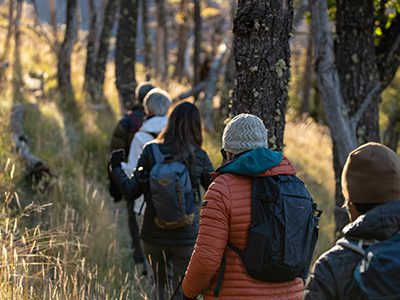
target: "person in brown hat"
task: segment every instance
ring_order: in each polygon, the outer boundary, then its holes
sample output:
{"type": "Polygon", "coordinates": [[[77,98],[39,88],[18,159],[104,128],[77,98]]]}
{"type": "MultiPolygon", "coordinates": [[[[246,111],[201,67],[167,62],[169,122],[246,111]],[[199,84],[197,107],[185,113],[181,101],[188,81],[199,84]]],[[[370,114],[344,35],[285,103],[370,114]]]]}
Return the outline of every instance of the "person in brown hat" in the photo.
{"type": "Polygon", "coordinates": [[[376,143],[368,143],[359,147],[350,153],[344,167],[341,181],[345,202],[344,206],[348,213],[351,222],[343,230],[344,238],[339,240],[336,245],[322,255],[315,264],[312,271],[307,280],[304,299],[368,299],[353,276],[355,269],[363,257],[356,249],[364,249],[378,241],[385,241],[390,239],[400,232],[400,156],[382,144],[376,143]],[[354,241],[359,247],[351,247],[347,241],[354,241]]]}

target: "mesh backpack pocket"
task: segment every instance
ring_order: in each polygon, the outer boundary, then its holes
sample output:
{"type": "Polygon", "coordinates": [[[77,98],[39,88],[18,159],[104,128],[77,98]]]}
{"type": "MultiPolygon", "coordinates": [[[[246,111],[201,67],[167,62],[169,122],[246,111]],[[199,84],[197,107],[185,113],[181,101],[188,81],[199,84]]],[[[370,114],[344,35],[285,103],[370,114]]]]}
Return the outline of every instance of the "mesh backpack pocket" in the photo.
{"type": "Polygon", "coordinates": [[[194,195],[191,183],[189,172],[185,164],[182,162],[174,160],[170,156],[162,154],[158,144],[151,144],[151,147],[155,161],[155,163],[149,174],[149,179],[151,199],[155,212],[154,222],[160,228],[167,230],[172,230],[181,228],[192,224],[195,216],[194,209],[194,195]]]}

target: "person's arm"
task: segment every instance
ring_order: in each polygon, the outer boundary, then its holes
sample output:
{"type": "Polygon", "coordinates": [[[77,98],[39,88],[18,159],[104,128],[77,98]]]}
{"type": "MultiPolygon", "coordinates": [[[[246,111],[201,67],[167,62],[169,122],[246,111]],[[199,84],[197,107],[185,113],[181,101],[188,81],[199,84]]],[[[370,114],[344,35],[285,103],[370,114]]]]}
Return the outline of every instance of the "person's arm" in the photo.
{"type": "Polygon", "coordinates": [[[125,197],[128,201],[137,198],[143,194],[141,180],[144,179],[140,176],[143,176],[143,170],[148,170],[148,165],[149,163],[144,150],[138,161],[137,170],[135,170],[134,175],[130,178],[126,175],[125,171],[121,168],[121,163],[124,159],[123,154],[121,150],[111,152],[110,165],[113,179],[116,184],[125,197]]]}
{"type": "Polygon", "coordinates": [[[337,288],[336,287],[336,282],[334,274],[326,258],[322,257],[315,264],[312,271],[307,279],[303,299],[308,300],[313,300],[336,299],[337,288]]]}
{"type": "Polygon", "coordinates": [[[229,218],[230,212],[229,203],[228,188],[226,182],[221,178],[217,178],[210,186],[205,196],[200,215],[200,228],[195,247],[182,284],[183,291],[186,297],[192,298],[196,297],[209,287],[212,279],[220,267],[222,258],[225,251],[229,236],[229,218]]]}

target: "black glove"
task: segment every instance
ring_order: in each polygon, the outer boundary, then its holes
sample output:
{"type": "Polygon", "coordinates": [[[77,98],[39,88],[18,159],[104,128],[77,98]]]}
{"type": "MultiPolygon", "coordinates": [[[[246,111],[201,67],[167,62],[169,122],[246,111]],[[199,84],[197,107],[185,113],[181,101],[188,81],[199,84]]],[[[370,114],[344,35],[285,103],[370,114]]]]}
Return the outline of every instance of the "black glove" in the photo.
{"type": "Polygon", "coordinates": [[[118,150],[113,150],[110,155],[110,164],[112,169],[113,169],[120,166],[121,162],[124,162],[125,160],[125,150],[123,149],[116,149],[118,150]]]}
{"type": "Polygon", "coordinates": [[[196,300],[197,298],[198,297],[192,298],[190,298],[185,295],[183,294],[185,293],[182,293],[183,297],[182,299],[185,300],[196,300]]]}

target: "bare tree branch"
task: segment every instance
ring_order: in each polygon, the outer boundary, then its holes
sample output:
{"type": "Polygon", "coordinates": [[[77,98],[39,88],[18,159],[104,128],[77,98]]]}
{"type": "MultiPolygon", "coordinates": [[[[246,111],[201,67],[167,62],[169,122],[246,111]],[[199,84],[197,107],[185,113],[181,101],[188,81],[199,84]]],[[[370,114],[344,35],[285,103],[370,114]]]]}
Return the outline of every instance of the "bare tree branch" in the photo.
{"type": "Polygon", "coordinates": [[[199,93],[205,89],[206,87],[206,81],[199,82],[196,86],[189,90],[179,95],[173,99],[174,103],[176,101],[182,100],[195,95],[199,93]]]}

